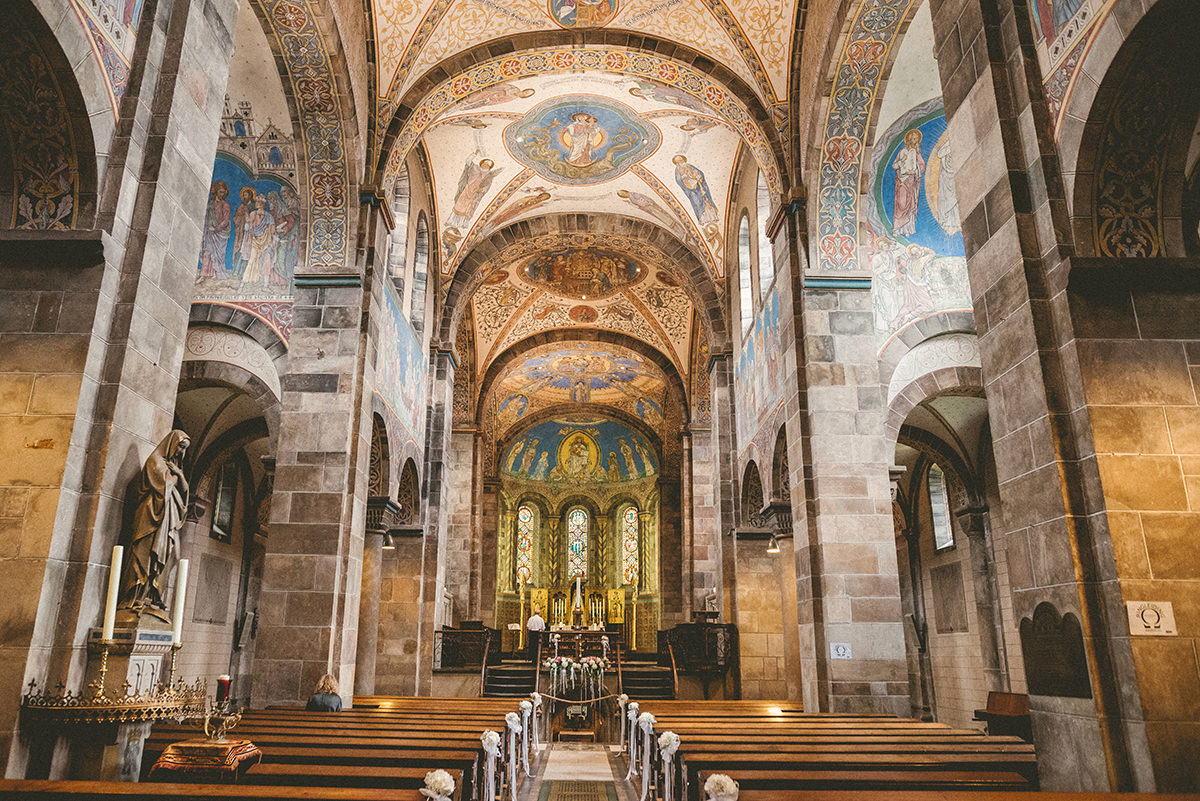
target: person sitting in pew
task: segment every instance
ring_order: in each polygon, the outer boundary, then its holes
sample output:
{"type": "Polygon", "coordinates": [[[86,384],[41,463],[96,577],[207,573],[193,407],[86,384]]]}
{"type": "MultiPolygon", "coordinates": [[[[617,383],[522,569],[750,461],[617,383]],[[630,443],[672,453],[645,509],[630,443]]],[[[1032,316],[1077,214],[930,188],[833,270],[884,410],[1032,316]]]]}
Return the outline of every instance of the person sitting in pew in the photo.
{"type": "Polygon", "coordinates": [[[306,710],[311,711],[319,711],[338,712],[342,711],[342,700],[339,694],[339,686],[335,677],[330,674],[325,674],[318,683],[313,693],[307,701],[306,710]]]}

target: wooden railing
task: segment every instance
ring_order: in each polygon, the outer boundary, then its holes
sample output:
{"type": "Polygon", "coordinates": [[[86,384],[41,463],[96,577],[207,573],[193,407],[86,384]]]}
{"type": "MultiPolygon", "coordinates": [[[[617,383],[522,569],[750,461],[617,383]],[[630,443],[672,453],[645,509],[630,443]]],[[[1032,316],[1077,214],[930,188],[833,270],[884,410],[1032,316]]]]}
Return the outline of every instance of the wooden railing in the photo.
{"type": "Polygon", "coordinates": [[[498,631],[484,627],[476,629],[461,629],[445,628],[434,633],[434,669],[470,669],[480,666],[490,660],[494,662],[498,654],[498,631]]]}

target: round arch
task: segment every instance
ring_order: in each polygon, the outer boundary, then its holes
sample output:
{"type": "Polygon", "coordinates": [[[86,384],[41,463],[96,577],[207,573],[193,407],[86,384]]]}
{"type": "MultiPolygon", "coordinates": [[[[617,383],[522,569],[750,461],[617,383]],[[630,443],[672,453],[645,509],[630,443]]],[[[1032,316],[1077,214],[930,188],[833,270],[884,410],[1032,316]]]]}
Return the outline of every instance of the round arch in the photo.
{"type": "Polygon", "coordinates": [[[388,123],[382,135],[372,181],[386,191],[411,147],[419,140],[426,124],[460,98],[496,82],[534,74],[590,69],[636,76],[674,74],[686,90],[703,100],[709,91],[721,94],[721,111],[739,132],[755,131],[746,144],[758,150],[774,196],[785,197],[791,188],[779,129],[753,88],[727,68],[688,46],[647,35],[604,29],[531,32],[513,35],[505,41],[505,54],[497,56],[494,43],[483,43],[449,57],[410,84],[403,96],[382,99],[380,117],[388,123]],[[641,58],[635,67],[633,55],[641,58]]]}
{"type": "Polygon", "coordinates": [[[446,291],[437,337],[440,343],[452,343],[471,298],[496,261],[504,258],[504,251],[515,242],[557,233],[611,233],[637,240],[657,249],[668,263],[675,263],[684,279],[683,285],[689,293],[712,352],[720,352],[729,349],[729,335],[721,295],[710,270],[685,244],[663,229],[638,219],[614,215],[562,215],[539,217],[514,223],[495,232],[474,247],[454,272],[446,291]]]}

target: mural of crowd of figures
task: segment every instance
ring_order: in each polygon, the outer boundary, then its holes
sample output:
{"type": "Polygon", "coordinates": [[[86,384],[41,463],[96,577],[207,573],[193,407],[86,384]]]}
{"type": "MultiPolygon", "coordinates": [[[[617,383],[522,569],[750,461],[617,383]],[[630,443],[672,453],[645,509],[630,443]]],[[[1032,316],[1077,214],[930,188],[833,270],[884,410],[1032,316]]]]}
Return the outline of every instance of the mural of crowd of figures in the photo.
{"type": "Polygon", "coordinates": [[[621,423],[607,418],[575,415],[542,422],[518,438],[503,454],[500,472],[508,477],[532,481],[590,483],[614,483],[652,477],[658,474],[658,463],[651,446],[643,436],[621,423]]]}
{"type": "Polygon", "coordinates": [[[407,430],[414,444],[420,447],[424,440],[424,414],[427,365],[420,342],[402,311],[401,306],[391,287],[385,284],[384,295],[384,308],[376,364],[376,390],[380,397],[407,430]]]}
{"type": "Polygon", "coordinates": [[[743,346],[740,358],[735,365],[735,394],[737,405],[737,439],[739,451],[748,445],[759,427],[759,422],[772,412],[781,400],[781,347],[779,335],[779,300],[777,290],[773,286],[756,317],[752,328],[743,346]]]}
{"type": "Polygon", "coordinates": [[[261,298],[292,297],[294,276],[300,255],[302,212],[298,194],[290,184],[273,175],[253,175],[239,160],[218,153],[214,168],[200,254],[197,293],[201,296],[261,298]]]}
{"type": "Polygon", "coordinates": [[[864,256],[872,269],[872,295],[877,336],[881,349],[906,328],[939,312],[971,310],[961,218],[954,185],[956,166],[951,152],[942,100],[938,98],[921,103],[905,113],[878,138],[871,158],[871,195],[866,205],[867,223],[862,242],[864,256]]]}

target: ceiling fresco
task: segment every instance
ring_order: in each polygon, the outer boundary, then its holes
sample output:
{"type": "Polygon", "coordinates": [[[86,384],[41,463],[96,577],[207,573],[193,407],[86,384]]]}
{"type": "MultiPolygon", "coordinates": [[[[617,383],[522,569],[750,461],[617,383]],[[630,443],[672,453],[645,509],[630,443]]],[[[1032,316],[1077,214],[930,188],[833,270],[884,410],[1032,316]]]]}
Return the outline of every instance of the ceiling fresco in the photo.
{"type": "Polygon", "coordinates": [[[667,356],[684,377],[689,373],[691,336],[694,324],[692,298],[656,248],[623,237],[599,234],[553,234],[517,243],[504,251],[488,269],[471,299],[477,372],[482,374],[490,363],[509,346],[534,334],[553,329],[587,328],[611,330],[637,338],[667,356]]]}
{"type": "Polygon", "coordinates": [[[791,41],[796,15],[796,0],[584,0],[410,0],[373,0],[376,40],[378,44],[378,83],[381,97],[387,98],[382,110],[388,120],[396,102],[416,79],[447,58],[484,43],[526,32],[602,28],[646,34],[685,45],[726,66],[750,86],[767,109],[786,104],[791,41]]]}
{"type": "Polygon", "coordinates": [[[469,94],[430,124],[423,138],[434,176],[443,271],[451,274],[471,247],[498,229],[531,216],[585,211],[637,218],[670,230],[720,277],[725,249],[721,227],[729,203],[731,171],[744,138],[730,122],[686,92],[658,83],[618,75],[577,73],[530,77],[501,82],[469,94]]]}
{"type": "Polygon", "coordinates": [[[538,346],[506,367],[495,382],[497,433],[501,435],[522,418],[541,409],[568,403],[591,403],[617,409],[639,418],[652,427],[661,427],[666,396],[666,378],[658,366],[638,353],[615,344],[567,341],[538,346]]]}

